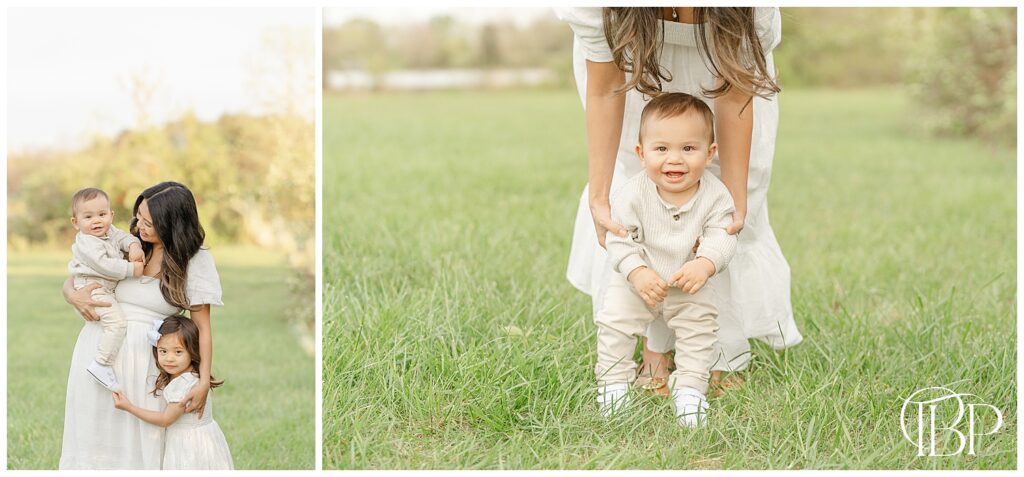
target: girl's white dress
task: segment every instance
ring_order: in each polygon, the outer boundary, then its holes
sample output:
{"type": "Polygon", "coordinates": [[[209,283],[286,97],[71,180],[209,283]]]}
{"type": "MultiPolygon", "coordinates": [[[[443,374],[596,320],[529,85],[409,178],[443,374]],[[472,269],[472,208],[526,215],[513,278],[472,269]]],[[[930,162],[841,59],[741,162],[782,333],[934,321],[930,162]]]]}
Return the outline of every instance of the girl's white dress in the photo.
{"type": "MultiPolygon", "coordinates": [[[[766,100],[755,96],[752,105],[754,113],[748,184],[748,211],[744,228],[739,235],[736,254],[726,269],[709,280],[719,312],[719,357],[714,366],[715,370],[743,370],[749,362],[749,338],[761,339],[779,350],[797,344],[803,339],[794,322],[790,298],[790,270],[768,221],[767,199],[778,124],[778,103],[774,98],[766,100]]],[[[716,80],[697,49],[693,25],[662,21],[664,41],[659,62],[673,77],[663,85],[664,92],[685,92],[701,98],[714,110],[714,100],[702,94],[702,87],[711,88],[716,80]]],[[[576,288],[592,296],[594,314],[600,309],[611,269],[606,262],[606,253],[597,240],[588,204],[588,190],[584,189],[579,204],[566,277],[576,288]]],[[[611,62],[612,54],[604,34],[601,8],[556,8],[556,15],[571,26],[574,33],[574,72],[580,97],[586,107],[586,61],[611,62]]],[[[647,100],[634,89],[627,93],[622,130],[612,182],[612,193],[630,177],[643,170],[634,150],[638,137],[640,116],[647,100]]],[[[768,70],[775,70],[771,51],[781,40],[781,20],[778,8],[760,7],[754,9],[758,34],[766,53],[768,70]]],[[[655,320],[648,329],[649,348],[664,353],[674,348],[674,335],[663,321],[655,320]]],[[[720,178],[720,165],[717,155],[708,169],[720,178]]]]}
{"type": "MultiPolygon", "coordinates": [[[[131,414],[114,408],[111,392],[100,385],[85,370],[93,359],[103,329],[98,321],[87,321],[80,332],[73,352],[66,396],[62,451],[59,464],[59,469],[161,469],[165,429],[143,422],[131,414]]],[[[155,320],[179,313],[181,309],[167,303],[160,292],[158,279],[149,277],[123,279],[116,288],[115,293],[128,325],[125,339],[113,365],[117,379],[128,399],[137,406],[149,409],[162,409],[162,403],[152,393],[158,372],[147,335],[155,320]]],[[[188,263],[187,292],[191,305],[207,304],[221,306],[221,290],[219,277],[212,257],[207,250],[200,250],[188,263]]]]}
{"type": "MultiPolygon", "coordinates": [[[[213,392],[208,395],[201,418],[195,413],[186,413],[166,429],[164,448],[163,470],[233,470],[233,461],[225,438],[219,426],[213,419],[213,392]]],[[[199,378],[191,373],[185,373],[170,381],[161,394],[167,403],[181,402],[189,391],[199,382],[199,378]]]]}

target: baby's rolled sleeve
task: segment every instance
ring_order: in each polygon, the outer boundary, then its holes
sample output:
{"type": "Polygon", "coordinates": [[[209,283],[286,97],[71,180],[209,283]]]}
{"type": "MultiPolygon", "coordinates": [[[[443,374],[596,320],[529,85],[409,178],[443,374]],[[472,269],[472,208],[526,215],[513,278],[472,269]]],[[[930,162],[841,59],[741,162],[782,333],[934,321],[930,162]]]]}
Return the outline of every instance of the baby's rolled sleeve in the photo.
{"type": "Polygon", "coordinates": [[[133,273],[133,265],[125,259],[108,256],[102,239],[83,233],[79,233],[72,247],[73,257],[90,269],[95,274],[108,280],[119,281],[125,279],[133,273]]]}
{"type": "Polygon", "coordinates": [[[141,242],[138,238],[131,234],[121,230],[111,225],[108,231],[108,236],[118,244],[119,249],[125,252],[129,251],[130,246],[134,244],[141,246],[141,242]]]}
{"type": "Polygon", "coordinates": [[[726,229],[732,221],[732,215],[735,210],[730,196],[724,195],[716,203],[705,223],[700,240],[700,244],[696,253],[696,257],[704,257],[708,259],[714,264],[716,273],[720,272],[725,269],[735,253],[737,242],[737,235],[730,235],[726,229]]]}

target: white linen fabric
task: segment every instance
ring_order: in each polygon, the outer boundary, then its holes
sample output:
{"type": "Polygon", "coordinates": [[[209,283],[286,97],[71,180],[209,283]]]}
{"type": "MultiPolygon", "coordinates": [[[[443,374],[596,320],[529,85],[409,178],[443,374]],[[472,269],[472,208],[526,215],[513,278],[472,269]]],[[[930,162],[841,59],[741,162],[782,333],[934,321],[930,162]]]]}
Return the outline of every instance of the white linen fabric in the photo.
{"type": "Polygon", "coordinates": [[[81,232],[76,233],[75,243],[71,246],[72,258],[68,265],[69,274],[75,277],[97,278],[107,281],[118,281],[133,275],[134,268],[132,264],[123,258],[122,251],[127,252],[132,244],[141,244],[138,238],[111,225],[105,237],[98,237],[81,232]]]}
{"type": "Polygon", "coordinates": [[[685,263],[698,257],[706,257],[713,265],[716,273],[724,271],[735,252],[736,236],[727,234],[726,227],[732,222],[733,201],[725,185],[706,170],[699,181],[698,191],[685,204],[678,206],[669,203],[659,196],[657,186],[646,172],[639,173],[627,182],[612,199],[612,218],[629,232],[625,238],[608,232],[606,242],[610,263],[613,269],[625,278],[638,267],[647,266],[657,273],[666,283],[671,283],[671,278],[685,263]],[[696,252],[690,251],[699,237],[700,245],[696,252]]]}
{"type": "MultiPolygon", "coordinates": [[[[128,413],[114,408],[111,393],[95,381],[85,369],[93,359],[103,329],[97,321],[87,321],[81,330],[73,352],[66,396],[62,451],[59,469],[160,469],[164,442],[164,429],[144,422],[128,413]]],[[[125,339],[112,366],[125,395],[136,406],[149,409],[162,409],[161,400],[152,393],[158,373],[147,334],[155,321],[178,313],[182,310],[166,302],[160,292],[158,279],[144,276],[122,280],[115,289],[128,326],[125,339]]],[[[222,305],[220,281],[212,256],[207,250],[200,250],[189,262],[187,283],[191,305],[222,305]]]]}
{"type": "MultiPolygon", "coordinates": [[[[752,104],[754,115],[748,179],[748,209],[744,229],[739,235],[735,256],[726,269],[709,280],[708,285],[714,288],[719,316],[719,349],[715,353],[728,359],[716,362],[714,370],[745,370],[749,360],[749,339],[760,339],[779,350],[798,344],[803,339],[794,322],[790,298],[790,269],[782,253],[768,220],[767,199],[778,124],[778,104],[775,98],[765,99],[754,96],[752,104]]],[[[684,92],[703,99],[714,112],[714,100],[703,94],[702,89],[714,86],[715,79],[698,50],[694,33],[695,25],[663,21],[664,44],[659,62],[673,77],[662,85],[665,92],[684,92]]],[[[595,316],[600,309],[611,269],[605,250],[598,244],[588,203],[588,190],[584,188],[579,204],[566,277],[578,289],[592,296],[593,312],[595,316]]],[[[573,68],[580,97],[586,107],[586,61],[609,62],[613,58],[604,35],[601,8],[556,8],[557,16],[570,25],[574,33],[573,68]]],[[[648,99],[636,91],[627,92],[622,131],[612,181],[612,195],[629,178],[641,171],[642,167],[634,151],[638,138],[640,116],[648,99]]],[[[781,40],[781,17],[777,7],[757,7],[754,13],[761,42],[766,51],[768,70],[775,70],[771,52],[781,40]]],[[[663,321],[656,320],[647,328],[648,345],[653,351],[666,352],[673,348],[674,336],[663,321]]],[[[720,164],[717,154],[707,169],[720,178],[720,164]]]]}
{"type": "MultiPolygon", "coordinates": [[[[213,417],[213,396],[211,391],[206,401],[201,418],[195,413],[186,413],[166,429],[163,463],[163,470],[233,470],[233,463],[229,448],[223,433],[213,417]]],[[[191,373],[185,373],[171,381],[163,390],[162,397],[168,403],[181,402],[189,391],[199,382],[199,378],[191,373]]]]}

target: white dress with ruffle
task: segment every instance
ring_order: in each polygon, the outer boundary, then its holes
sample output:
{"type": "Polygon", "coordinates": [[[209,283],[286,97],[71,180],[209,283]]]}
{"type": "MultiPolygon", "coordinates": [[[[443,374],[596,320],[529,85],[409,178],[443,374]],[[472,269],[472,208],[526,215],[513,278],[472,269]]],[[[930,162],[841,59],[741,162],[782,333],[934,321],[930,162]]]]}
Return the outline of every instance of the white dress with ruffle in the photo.
{"type": "MultiPolygon", "coordinates": [[[[103,330],[98,321],[87,321],[80,332],[73,352],[66,396],[62,449],[59,469],[161,469],[165,429],[147,423],[114,407],[111,393],[95,381],[85,369],[92,360],[103,330]]],[[[162,409],[161,399],[152,395],[158,372],[147,336],[155,321],[180,313],[181,309],[166,302],[161,294],[158,279],[144,276],[120,281],[114,292],[127,321],[127,334],[112,367],[126,397],[135,405],[147,409],[162,409]]],[[[220,280],[211,253],[200,249],[188,264],[186,290],[191,306],[205,304],[222,306],[220,280]]]]}
{"type": "MultiPolygon", "coordinates": [[[[719,313],[719,342],[715,370],[741,370],[747,368],[750,352],[749,339],[759,339],[780,350],[797,344],[803,339],[794,322],[790,298],[790,270],[768,221],[767,199],[778,124],[778,104],[775,98],[765,99],[755,96],[752,104],[754,115],[748,179],[748,210],[744,228],[739,235],[736,253],[729,265],[709,281],[719,313]]],[[[714,100],[701,92],[715,85],[715,78],[698,51],[694,33],[695,25],[661,21],[660,25],[664,36],[659,62],[673,77],[662,85],[665,92],[685,92],[701,98],[714,110],[714,100]]],[[[611,270],[607,263],[605,250],[598,244],[589,208],[588,191],[584,189],[579,203],[567,273],[568,280],[578,289],[592,296],[594,315],[600,308],[611,270]]],[[[586,62],[611,62],[612,54],[604,34],[601,8],[558,8],[555,13],[572,27],[574,34],[574,72],[580,97],[585,107],[587,77],[586,62]]],[[[647,100],[634,89],[627,93],[621,134],[612,181],[612,193],[629,178],[643,170],[633,148],[637,142],[640,116],[647,100]]],[[[778,8],[760,7],[754,9],[758,35],[766,52],[768,69],[775,70],[771,52],[781,39],[781,18],[778,8]]],[[[674,349],[674,335],[663,321],[655,320],[646,331],[651,350],[664,352],[674,349]]],[[[720,178],[720,166],[717,154],[708,169],[720,178]]]]}
{"type": "MultiPolygon", "coordinates": [[[[174,423],[166,429],[163,463],[163,470],[233,470],[233,463],[229,448],[223,433],[213,417],[213,392],[209,392],[201,418],[197,413],[185,413],[174,423]]],[[[189,372],[181,375],[171,381],[160,394],[167,403],[182,402],[185,396],[200,380],[197,376],[189,372]]]]}

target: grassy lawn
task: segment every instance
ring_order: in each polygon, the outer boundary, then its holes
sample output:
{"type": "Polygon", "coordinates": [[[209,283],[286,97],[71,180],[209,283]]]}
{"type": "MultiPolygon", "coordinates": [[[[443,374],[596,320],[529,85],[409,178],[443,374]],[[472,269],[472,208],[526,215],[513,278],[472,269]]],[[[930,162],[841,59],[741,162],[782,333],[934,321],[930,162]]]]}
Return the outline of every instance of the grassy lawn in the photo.
{"type": "Polygon", "coordinates": [[[713,401],[710,426],[696,431],[677,427],[668,400],[647,398],[623,417],[607,421],[598,416],[593,381],[596,329],[590,319],[590,298],[575,290],[563,279],[577,201],[586,176],[583,118],[577,95],[570,91],[327,96],[324,111],[324,467],[347,469],[497,469],[870,468],[1011,469],[1016,467],[1016,170],[1014,150],[965,140],[924,137],[914,130],[914,112],[895,91],[786,91],[781,98],[782,115],[770,198],[772,224],[793,271],[792,302],[805,342],[781,355],[758,343],[746,386],[713,401]],[[929,386],[946,386],[1000,408],[1006,421],[1001,432],[979,439],[975,456],[921,457],[900,432],[900,408],[910,393],[929,386]]]}
{"type": "MultiPolygon", "coordinates": [[[[226,436],[237,469],[313,469],[315,453],[315,366],[313,357],[303,351],[283,315],[291,299],[285,282],[288,271],[281,258],[256,249],[217,247],[211,250],[217,262],[227,306],[212,310],[215,344],[214,375],[227,380],[225,385],[215,390],[215,417],[226,436]]],[[[8,253],[8,367],[7,380],[8,466],[12,469],[56,469],[60,457],[66,386],[71,356],[82,322],[60,296],[60,286],[65,279],[69,251],[8,253]]]]}

